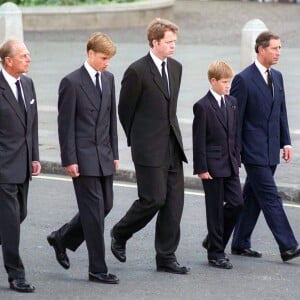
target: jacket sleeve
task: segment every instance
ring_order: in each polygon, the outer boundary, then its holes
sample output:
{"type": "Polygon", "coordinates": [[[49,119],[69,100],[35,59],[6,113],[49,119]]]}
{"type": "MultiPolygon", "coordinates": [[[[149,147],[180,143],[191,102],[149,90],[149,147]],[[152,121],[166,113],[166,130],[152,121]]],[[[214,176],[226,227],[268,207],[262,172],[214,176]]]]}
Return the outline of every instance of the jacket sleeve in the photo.
{"type": "Polygon", "coordinates": [[[118,112],[120,121],[123,128],[127,137],[128,147],[131,144],[130,139],[130,134],[135,112],[136,107],[140,96],[141,90],[141,79],[133,68],[129,67],[125,72],[121,83],[121,87],[118,108],[118,112]]]}
{"type": "Polygon", "coordinates": [[[75,137],[75,124],[76,102],[76,92],[75,88],[72,83],[68,78],[63,78],[61,82],[59,87],[58,106],[58,133],[60,146],[62,166],[64,167],[69,165],[78,163],[77,158],[76,152],[75,137]]]}
{"type": "Polygon", "coordinates": [[[116,107],[115,91],[115,87],[114,78],[112,74],[111,98],[111,102],[110,121],[111,119],[110,126],[110,136],[114,160],[118,160],[119,159],[118,146],[118,141],[117,126],[116,107]]]}
{"type": "Polygon", "coordinates": [[[193,132],[193,174],[198,174],[203,173],[208,171],[206,153],[206,127],[207,117],[205,111],[202,106],[198,103],[196,103],[193,108],[194,115],[193,126],[192,128],[193,132]]]}

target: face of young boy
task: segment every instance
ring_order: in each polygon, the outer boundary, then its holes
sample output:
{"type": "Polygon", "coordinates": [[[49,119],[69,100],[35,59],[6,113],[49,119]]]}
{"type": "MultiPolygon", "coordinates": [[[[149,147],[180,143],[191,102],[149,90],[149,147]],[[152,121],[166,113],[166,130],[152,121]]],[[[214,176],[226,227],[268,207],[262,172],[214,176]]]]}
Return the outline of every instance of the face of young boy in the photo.
{"type": "Polygon", "coordinates": [[[217,80],[214,78],[211,79],[211,84],[212,88],[217,94],[222,95],[228,95],[230,91],[231,84],[232,78],[222,78],[219,80],[217,80]]]}

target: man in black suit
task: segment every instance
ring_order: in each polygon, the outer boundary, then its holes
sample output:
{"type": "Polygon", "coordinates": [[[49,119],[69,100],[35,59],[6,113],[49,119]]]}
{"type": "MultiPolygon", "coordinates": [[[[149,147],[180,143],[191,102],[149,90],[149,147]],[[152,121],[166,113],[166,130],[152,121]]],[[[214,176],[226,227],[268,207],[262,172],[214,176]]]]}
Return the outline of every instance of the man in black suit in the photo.
{"type": "Polygon", "coordinates": [[[238,215],[242,207],[243,201],[239,176],[240,156],[239,130],[238,115],[236,99],[228,95],[233,75],[233,71],[229,65],[221,61],[216,61],[209,66],[208,73],[208,77],[211,87],[207,94],[196,103],[193,108],[194,113],[193,130],[193,149],[194,171],[202,181],[205,194],[206,214],[208,233],[204,246],[207,250],[209,265],[220,268],[227,269],[231,269],[232,265],[225,253],[225,248],[232,233],[238,215]]]}
{"type": "Polygon", "coordinates": [[[108,66],[111,58],[116,52],[116,47],[107,35],[100,33],[93,33],[87,43],[87,59],[83,66],[64,77],[59,85],[58,114],[58,130],[62,164],[65,168],[68,175],[72,177],[75,192],[79,211],[72,220],[47,237],[49,244],[54,247],[57,260],[64,268],[68,269],[70,265],[66,249],[75,251],[85,239],[89,256],[89,281],[113,284],[120,282],[116,275],[109,274],[105,260],[104,227],[104,219],[111,210],[113,203],[113,175],[118,166],[118,147],[114,75],[105,70],[108,66]]]}
{"type": "Polygon", "coordinates": [[[150,49],[149,53],[129,66],[123,77],[118,108],[119,117],[127,138],[128,146],[131,146],[132,158],[135,165],[139,199],[135,201],[127,213],[111,230],[112,240],[111,249],[116,258],[122,262],[126,261],[126,242],[136,232],[148,224],[151,219],[157,214],[155,242],[157,270],[179,274],[188,274],[189,268],[178,264],[175,254],[180,238],[180,222],[183,208],[184,194],[183,168],[182,161],[187,161],[183,149],[182,140],[176,113],[177,101],[181,79],[182,67],[180,63],[170,57],[174,54],[178,30],[176,25],[167,20],[157,18],[149,24],[147,32],[150,49]]]}
{"type": "Polygon", "coordinates": [[[39,161],[38,138],[38,116],[35,90],[32,80],[22,74],[28,72],[31,60],[29,52],[27,48],[23,42],[16,40],[7,40],[2,45],[0,49],[0,55],[3,67],[0,74],[0,177],[0,234],[2,246],[4,265],[8,274],[8,279],[11,289],[21,292],[33,292],[36,288],[26,281],[24,267],[19,254],[20,232],[20,225],[27,216],[27,200],[30,176],[38,176],[41,170],[41,165],[39,161]]]}

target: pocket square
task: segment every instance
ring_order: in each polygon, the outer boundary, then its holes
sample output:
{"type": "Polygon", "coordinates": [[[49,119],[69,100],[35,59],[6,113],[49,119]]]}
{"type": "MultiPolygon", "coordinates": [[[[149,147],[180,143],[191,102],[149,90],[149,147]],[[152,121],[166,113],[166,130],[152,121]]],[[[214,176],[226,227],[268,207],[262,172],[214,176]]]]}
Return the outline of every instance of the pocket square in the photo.
{"type": "Polygon", "coordinates": [[[30,104],[34,104],[35,100],[36,99],[32,99],[30,102],[30,104]]]}

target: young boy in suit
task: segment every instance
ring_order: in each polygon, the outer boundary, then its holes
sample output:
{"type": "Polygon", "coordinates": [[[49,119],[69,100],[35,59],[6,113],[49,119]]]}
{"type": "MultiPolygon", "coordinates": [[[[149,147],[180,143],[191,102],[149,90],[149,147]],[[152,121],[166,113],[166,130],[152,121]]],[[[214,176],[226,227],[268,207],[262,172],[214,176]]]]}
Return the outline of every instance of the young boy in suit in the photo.
{"type": "Polygon", "coordinates": [[[193,152],[194,174],[201,178],[205,194],[206,213],[208,234],[202,245],[207,249],[209,266],[212,266],[225,269],[231,269],[232,265],[224,250],[233,230],[238,214],[242,208],[243,202],[239,174],[240,158],[239,129],[237,105],[234,97],[228,95],[232,79],[234,74],[232,68],[224,62],[220,61],[216,61],[211,64],[208,69],[208,77],[211,87],[207,94],[193,105],[194,118],[193,123],[193,152]]]}

